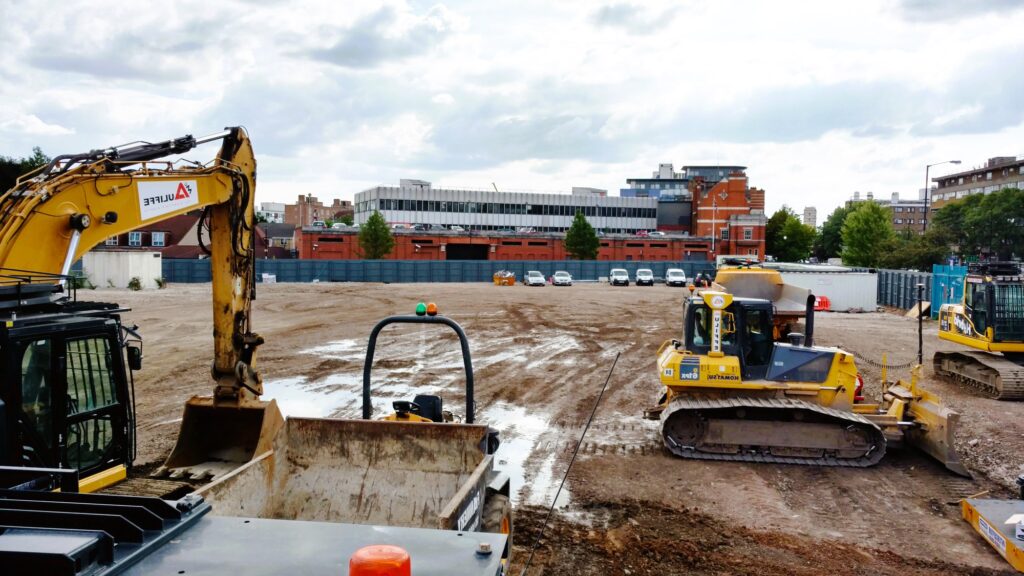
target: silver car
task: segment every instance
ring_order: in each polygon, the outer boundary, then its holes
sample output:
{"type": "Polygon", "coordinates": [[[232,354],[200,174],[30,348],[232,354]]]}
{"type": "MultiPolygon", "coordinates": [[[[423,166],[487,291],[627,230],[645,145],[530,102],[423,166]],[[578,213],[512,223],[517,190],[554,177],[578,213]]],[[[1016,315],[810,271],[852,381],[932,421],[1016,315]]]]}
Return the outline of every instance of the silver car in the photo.
{"type": "Polygon", "coordinates": [[[553,276],[552,281],[553,286],[572,286],[572,277],[568,272],[564,271],[556,271],[553,276]]]}
{"type": "Polygon", "coordinates": [[[537,271],[528,271],[524,277],[524,283],[529,286],[542,286],[546,285],[546,280],[544,276],[541,272],[537,271]]]}

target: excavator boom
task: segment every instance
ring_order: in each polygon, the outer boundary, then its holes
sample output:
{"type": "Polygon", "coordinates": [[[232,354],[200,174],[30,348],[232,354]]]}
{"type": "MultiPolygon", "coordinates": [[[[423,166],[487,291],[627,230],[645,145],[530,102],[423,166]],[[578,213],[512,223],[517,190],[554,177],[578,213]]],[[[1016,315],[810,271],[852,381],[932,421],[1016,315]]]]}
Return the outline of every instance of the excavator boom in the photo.
{"type": "Polygon", "coordinates": [[[27,274],[36,282],[49,282],[67,275],[72,263],[107,238],[201,208],[200,232],[208,222],[213,299],[214,353],[212,372],[215,383],[213,397],[191,399],[186,405],[179,441],[166,464],[167,468],[199,467],[213,473],[253,458],[283,421],[274,403],[261,402],[262,382],[254,368],[255,352],[263,340],[251,330],[251,302],[254,296],[255,160],[250,140],[243,128],[235,127],[201,139],[188,136],[158,143],[141,142],[83,153],[58,156],[47,165],[20,178],[13,188],[0,196],[0,273],[0,285],[23,282],[27,274]],[[221,140],[218,157],[205,164],[169,159],[173,155],[188,152],[201,143],[221,140]]]}

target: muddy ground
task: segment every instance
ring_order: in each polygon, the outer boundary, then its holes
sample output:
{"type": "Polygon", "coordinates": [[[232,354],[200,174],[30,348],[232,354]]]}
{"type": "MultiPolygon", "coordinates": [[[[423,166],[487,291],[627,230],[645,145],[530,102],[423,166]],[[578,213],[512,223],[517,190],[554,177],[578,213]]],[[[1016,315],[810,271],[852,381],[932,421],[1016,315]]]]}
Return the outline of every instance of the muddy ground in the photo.
{"type": "MultiPolygon", "coordinates": [[[[591,283],[565,288],[496,287],[484,284],[261,284],[254,310],[253,327],[267,339],[257,360],[269,394],[277,398],[286,414],[356,417],[364,344],[374,323],[385,315],[411,313],[418,300],[431,300],[467,330],[476,367],[478,420],[500,429],[503,440],[498,464],[512,475],[517,509],[516,561],[521,564],[535,542],[568,460],[616,355],[620,358],[546,534],[541,540],[529,574],[985,574],[1006,571],[1008,566],[960,519],[957,499],[982,492],[1005,497],[1024,468],[1024,403],[996,402],[956,385],[936,381],[926,364],[922,383],[963,414],[958,447],[974,479],[959,478],[920,454],[891,452],[879,466],[860,470],[684,461],[663,452],[655,423],[641,419],[642,408],[652,405],[659,394],[654,354],[663,340],[679,335],[682,291],[661,286],[616,288],[591,283]]],[[[141,464],[160,461],[173,446],[183,402],[193,394],[209,394],[212,351],[209,285],[173,285],[164,290],[140,293],[100,289],[87,296],[132,307],[126,322],[138,324],[145,337],[145,367],[136,382],[141,464]]],[[[409,398],[418,391],[442,393],[447,407],[462,413],[463,394],[457,340],[427,327],[391,327],[382,334],[375,371],[375,409],[383,412],[393,399],[409,398]]],[[[857,354],[871,395],[880,372],[865,360],[902,363],[916,357],[916,320],[883,313],[817,315],[817,343],[841,346],[857,354]]],[[[925,322],[925,359],[939,346],[935,323],[925,322]]],[[[907,369],[891,376],[909,377],[907,369]]]]}

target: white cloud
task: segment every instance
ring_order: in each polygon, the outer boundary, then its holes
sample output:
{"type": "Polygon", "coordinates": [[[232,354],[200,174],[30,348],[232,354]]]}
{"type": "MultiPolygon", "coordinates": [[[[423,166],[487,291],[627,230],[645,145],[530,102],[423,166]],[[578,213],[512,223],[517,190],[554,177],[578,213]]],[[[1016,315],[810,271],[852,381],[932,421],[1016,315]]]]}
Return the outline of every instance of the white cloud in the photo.
{"type": "Polygon", "coordinates": [[[471,187],[565,191],[576,184],[618,191],[629,177],[648,175],[660,162],[746,164],[753,185],[766,188],[769,208],[816,203],[823,216],[856,190],[913,195],[923,183],[923,166],[937,158],[960,157],[968,166],[997,155],[1024,154],[1024,111],[1018,102],[1024,86],[1019,64],[1024,58],[1024,13],[1010,0],[963,3],[952,0],[873,0],[849,4],[740,0],[730,3],[665,0],[470,2],[356,1],[340,4],[328,0],[118,3],[111,0],[67,0],[57,12],[42,4],[4,5],[0,33],[6,42],[0,61],[0,124],[0,155],[25,156],[35,144],[51,155],[103,147],[137,139],[158,140],[240,124],[249,128],[260,162],[259,200],[292,200],[298,193],[348,197],[367,186],[412,176],[471,187]]]}
{"type": "Polygon", "coordinates": [[[5,132],[11,132],[26,135],[53,136],[56,135],[69,135],[74,133],[74,131],[57,124],[46,123],[38,117],[32,114],[5,114],[0,119],[0,131],[5,132]]]}

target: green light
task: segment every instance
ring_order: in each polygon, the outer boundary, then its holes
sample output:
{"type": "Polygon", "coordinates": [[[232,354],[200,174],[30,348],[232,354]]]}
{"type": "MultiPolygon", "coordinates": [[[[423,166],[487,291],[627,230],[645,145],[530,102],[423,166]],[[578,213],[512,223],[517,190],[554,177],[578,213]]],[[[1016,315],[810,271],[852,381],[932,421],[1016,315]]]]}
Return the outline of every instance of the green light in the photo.
{"type": "Polygon", "coordinates": [[[425,302],[419,302],[416,307],[415,312],[417,316],[425,316],[427,309],[425,302]]]}

